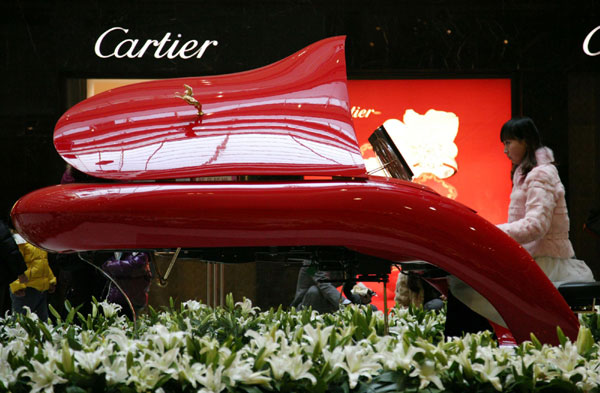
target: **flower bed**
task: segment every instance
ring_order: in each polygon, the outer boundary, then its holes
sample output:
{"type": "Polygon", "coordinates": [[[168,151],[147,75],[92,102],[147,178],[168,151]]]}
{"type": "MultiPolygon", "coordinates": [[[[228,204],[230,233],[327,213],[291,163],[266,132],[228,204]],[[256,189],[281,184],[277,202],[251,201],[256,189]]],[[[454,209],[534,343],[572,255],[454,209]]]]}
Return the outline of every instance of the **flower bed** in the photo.
{"type": "Polygon", "coordinates": [[[419,309],[393,310],[389,320],[389,335],[384,335],[383,314],[366,307],[349,306],[334,314],[319,315],[315,312],[277,309],[261,312],[246,299],[235,304],[229,295],[226,307],[214,309],[195,301],[189,301],[164,312],[151,310],[134,324],[117,313],[119,305],[95,303],[92,314],[84,316],[70,308],[68,317],[55,323],[43,323],[34,315],[0,318],[0,390],[15,392],[151,392],[334,392],[451,391],[455,392],[536,391],[597,391],[600,380],[599,348],[593,337],[600,332],[598,314],[584,317],[577,342],[571,342],[558,331],[561,346],[542,345],[534,339],[513,348],[499,348],[489,332],[444,340],[442,334],[445,315],[419,309]]]}

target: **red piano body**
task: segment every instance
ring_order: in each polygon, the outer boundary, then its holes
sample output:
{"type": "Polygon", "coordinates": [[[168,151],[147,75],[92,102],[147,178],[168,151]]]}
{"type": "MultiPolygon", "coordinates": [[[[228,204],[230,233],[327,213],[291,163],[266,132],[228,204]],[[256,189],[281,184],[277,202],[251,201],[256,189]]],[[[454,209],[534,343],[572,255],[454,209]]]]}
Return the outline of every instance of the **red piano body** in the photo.
{"type": "Polygon", "coordinates": [[[346,85],[344,37],[333,37],[316,43],[276,63],[256,70],[227,75],[173,79],[141,83],[104,92],[72,107],[57,123],[54,139],[57,150],[66,161],[83,172],[116,182],[60,185],[40,189],[19,199],[11,214],[17,230],[32,244],[57,252],[182,248],[198,250],[220,262],[245,262],[257,259],[257,255],[305,252],[316,258],[355,261],[361,273],[389,271],[390,265],[409,260],[424,260],[467,282],[495,306],[518,341],[528,340],[532,331],[542,342],[557,343],[556,326],[560,326],[568,337],[576,338],[579,322],[559,293],[522,247],[474,211],[423,186],[392,178],[368,176],[354,134],[346,85]]]}

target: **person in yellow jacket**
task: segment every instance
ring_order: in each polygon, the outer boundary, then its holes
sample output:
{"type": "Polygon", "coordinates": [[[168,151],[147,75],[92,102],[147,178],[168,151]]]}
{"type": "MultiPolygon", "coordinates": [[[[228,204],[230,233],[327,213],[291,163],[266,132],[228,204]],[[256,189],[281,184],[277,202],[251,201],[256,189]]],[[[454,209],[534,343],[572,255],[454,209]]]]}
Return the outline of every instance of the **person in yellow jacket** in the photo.
{"type": "Polygon", "coordinates": [[[31,311],[36,313],[41,320],[46,321],[48,318],[47,293],[53,293],[57,282],[48,262],[47,252],[32,245],[26,242],[20,235],[15,233],[13,236],[26,263],[27,267],[25,274],[28,279],[27,283],[16,280],[10,284],[10,293],[12,304],[12,310],[16,313],[26,313],[25,306],[29,307],[31,311]]]}

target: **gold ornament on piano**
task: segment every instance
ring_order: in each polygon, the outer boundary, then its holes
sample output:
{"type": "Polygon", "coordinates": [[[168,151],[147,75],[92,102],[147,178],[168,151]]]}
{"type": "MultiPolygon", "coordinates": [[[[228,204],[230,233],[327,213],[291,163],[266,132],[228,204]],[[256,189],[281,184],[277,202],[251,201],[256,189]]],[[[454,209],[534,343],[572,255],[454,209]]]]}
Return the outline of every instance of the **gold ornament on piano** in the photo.
{"type": "Polygon", "coordinates": [[[190,105],[194,106],[198,111],[198,116],[202,116],[205,114],[202,110],[202,106],[193,96],[193,91],[192,87],[184,83],[185,93],[182,95],[176,91],[175,96],[179,98],[180,98],[190,105]]]}

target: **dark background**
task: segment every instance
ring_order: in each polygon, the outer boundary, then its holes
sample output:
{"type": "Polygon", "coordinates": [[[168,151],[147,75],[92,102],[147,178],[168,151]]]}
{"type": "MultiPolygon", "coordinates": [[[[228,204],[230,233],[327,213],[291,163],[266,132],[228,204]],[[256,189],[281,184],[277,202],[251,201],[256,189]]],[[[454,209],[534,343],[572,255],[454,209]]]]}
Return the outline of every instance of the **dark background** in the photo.
{"type": "MultiPolygon", "coordinates": [[[[582,230],[582,225],[590,209],[600,205],[600,56],[591,57],[583,54],[582,43],[587,34],[600,24],[600,1],[426,1],[248,1],[125,1],[60,1],[4,0],[0,5],[0,160],[2,164],[0,206],[5,217],[13,203],[25,193],[44,186],[58,183],[65,165],[52,145],[53,128],[60,115],[79,98],[73,91],[73,80],[95,77],[137,78],[165,78],[230,73],[252,69],[277,61],[322,38],[347,34],[347,65],[349,78],[419,78],[501,76],[514,78],[514,115],[526,114],[535,120],[549,146],[554,149],[562,179],[566,186],[572,224],[571,235],[578,257],[587,261],[600,277],[600,241],[582,230]],[[100,59],[94,53],[94,44],[101,33],[115,25],[129,29],[128,38],[161,39],[166,32],[182,34],[182,40],[218,40],[218,46],[209,48],[201,59],[154,59],[151,51],[140,59],[100,59]]],[[[591,50],[600,51],[600,31],[591,42],[591,50]]],[[[258,276],[273,274],[284,276],[283,270],[273,269],[261,272],[259,267],[258,276]]]]}

